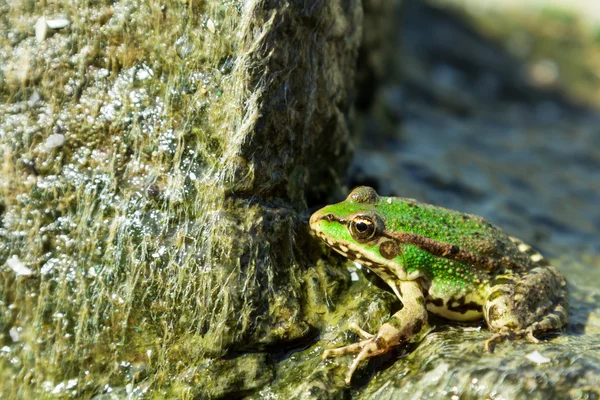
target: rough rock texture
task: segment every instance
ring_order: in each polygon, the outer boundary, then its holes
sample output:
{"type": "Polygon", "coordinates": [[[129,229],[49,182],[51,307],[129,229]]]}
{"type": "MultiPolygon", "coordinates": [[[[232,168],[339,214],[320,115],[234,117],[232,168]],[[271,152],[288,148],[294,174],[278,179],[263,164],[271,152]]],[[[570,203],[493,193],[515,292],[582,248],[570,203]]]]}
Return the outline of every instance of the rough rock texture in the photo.
{"type": "MultiPolygon", "coordinates": [[[[560,77],[578,75],[567,67],[580,60],[593,64],[597,49],[576,35],[571,19],[546,17],[519,24],[519,16],[480,18],[478,25],[508,35],[495,43],[445,10],[430,7],[420,1],[365,1],[364,30],[358,75],[353,73],[361,34],[361,3],[351,1],[145,2],[38,2],[17,0],[0,4],[0,391],[5,397],[182,398],[330,399],[361,398],[598,398],[600,385],[599,198],[598,114],[562,96],[560,77]],[[353,321],[372,333],[401,305],[381,280],[325,250],[306,233],[307,207],[345,194],[344,169],[350,157],[348,111],[355,96],[358,100],[356,153],[351,169],[352,185],[370,184],[383,195],[400,195],[482,215],[544,252],[570,281],[572,319],[564,335],[547,335],[539,346],[521,342],[500,344],[492,355],[481,348],[489,333],[484,327],[431,320],[434,330],[420,343],[413,343],[359,367],[349,387],[342,382],[351,357],[321,361],[322,350],[344,345],[359,339],[345,328],[353,321]],[[522,53],[531,48],[535,59],[518,61],[505,48],[522,53]],[[539,364],[526,357],[537,350],[551,361],[539,364]],[[538,48],[547,46],[562,57],[555,60],[538,48]]],[[[577,87],[598,98],[594,69],[583,75],[577,87]]]]}
{"type": "Polygon", "coordinates": [[[333,297],[348,278],[322,263],[318,267],[304,254],[319,253],[306,238],[306,198],[321,199],[338,189],[350,159],[348,119],[363,11],[359,1],[239,1],[141,2],[127,0],[84,3],[15,1],[0,6],[0,100],[0,281],[0,391],[10,397],[121,395],[139,396],[144,393],[181,398],[198,396],[211,398],[254,390],[272,378],[268,357],[241,356],[236,370],[236,351],[284,347],[315,335],[320,318],[307,299],[333,297]],[[213,359],[228,355],[228,363],[213,359]]]}
{"type": "Polygon", "coordinates": [[[393,40],[395,36],[400,34],[397,23],[400,18],[402,10],[402,0],[363,0],[364,17],[362,41],[359,52],[358,67],[356,83],[357,87],[357,96],[356,103],[359,113],[370,106],[373,101],[373,97],[383,79],[393,71],[398,69],[401,62],[397,56],[400,52],[399,43],[393,40]]]}

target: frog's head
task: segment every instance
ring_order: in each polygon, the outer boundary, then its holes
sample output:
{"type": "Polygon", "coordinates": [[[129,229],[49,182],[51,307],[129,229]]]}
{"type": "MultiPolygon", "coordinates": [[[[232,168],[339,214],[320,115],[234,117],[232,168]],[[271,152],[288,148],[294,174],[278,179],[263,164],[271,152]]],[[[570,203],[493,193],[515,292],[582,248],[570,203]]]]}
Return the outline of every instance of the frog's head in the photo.
{"type": "Polygon", "coordinates": [[[310,219],[310,226],[317,236],[336,251],[348,258],[359,262],[374,270],[378,270],[378,267],[391,267],[393,263],[395,271],[401,267],[402,261],[398,243],[385,236],[385,219],[387,204],[371,187],[358,187],[351,192],[345,201],[332,205],[327,206],[315,212],[310,219]]]}

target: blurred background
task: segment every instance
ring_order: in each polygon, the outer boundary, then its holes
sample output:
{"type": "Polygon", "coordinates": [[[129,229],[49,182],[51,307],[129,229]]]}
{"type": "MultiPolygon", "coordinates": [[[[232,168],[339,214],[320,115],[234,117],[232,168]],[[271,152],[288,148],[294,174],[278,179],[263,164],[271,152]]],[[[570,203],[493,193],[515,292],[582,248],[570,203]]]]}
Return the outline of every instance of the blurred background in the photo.
{"type": "MultiPolygon", "coordinates": [[[[574,254],[597,254],[598,248],[600,189],[600,128],[597,110],[600,105],[600,13],[596,2],[438,1],[405,1],[402,10],[400,29],[393,29],[395,42],[383,52],[391,57],[376,70],[383,82],[379,86],[359,84],[357,143],[352,175],[356,182],[377,183],[382,193],[408,196],[483,215],[557,256],[574,249],[574,254]]],[[[375,77],[362,75],[366,82],[375,77]]],[[[361,58],[362,66],[370,61],[361,58]]]]}

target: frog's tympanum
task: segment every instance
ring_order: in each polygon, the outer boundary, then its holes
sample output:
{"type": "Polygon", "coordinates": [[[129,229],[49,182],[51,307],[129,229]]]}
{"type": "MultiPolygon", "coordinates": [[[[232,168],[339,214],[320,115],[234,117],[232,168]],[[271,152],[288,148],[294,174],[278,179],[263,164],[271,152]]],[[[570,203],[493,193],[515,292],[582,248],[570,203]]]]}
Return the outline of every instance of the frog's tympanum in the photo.
{"type": "Polygon", "coordinates": [[[310,217],[310,227],[326,244],[344,256],[369,268],[387,283],[404,306],[384,324],[374,336],[353,324],[348,327],[355,331],[363,341],[343,347],[324,351],[323,359],[357,352],[345,379],[348,384],[360,361],[384,354],[395,346],[423,336],[428,330],[428,311],[445,318],[457,321],[474,321],[484,318],[493,334],[483,345],[486,350],[491,351],[493,344],[504,339],[524,338],[537,343],[536,334],[565,327],[568,315],[568,299],[565,279],[537,252],[528,245],[506,233],[481,217],[417,202],[411,199],[391,197],[380,197],[371,187],[358,187],[351,192],[345,201],[324,207],[310,217]]]}

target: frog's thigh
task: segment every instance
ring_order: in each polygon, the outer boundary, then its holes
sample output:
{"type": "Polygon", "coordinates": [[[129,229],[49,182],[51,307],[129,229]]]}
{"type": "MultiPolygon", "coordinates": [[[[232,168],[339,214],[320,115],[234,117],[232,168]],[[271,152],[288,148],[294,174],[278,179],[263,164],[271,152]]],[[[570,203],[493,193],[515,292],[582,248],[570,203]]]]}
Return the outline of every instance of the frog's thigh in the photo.
{"type": "Polygon", "coordinates": [[[497,339],[514,333],[518,336],[527,336],[530,340],[535,341],[534,334],[563,327],[567,323],[568,301],[566,283],[563,277],[552,267],[537,267],[525,272],[508,271],[494,278],[491,289],[484,308],[484,315],[490,329],[499,333],[493,339],[497,339]]]}
{"type": "Polygon", "coordinates": [[[532,281],[533,288],[526,288],[530,294],[526,299],[530,300],[529,304],[524,302],[519,307],[530,310],[536,310],[535,316],[528,321],[526,329],[530,338],[535,334],[551,330],[559,329],[567,325],[569,304],[568,299],[567,285],[563,276],[554,267],[548,266],[534,269],[535,274],[527,277],[532,281]]]}

